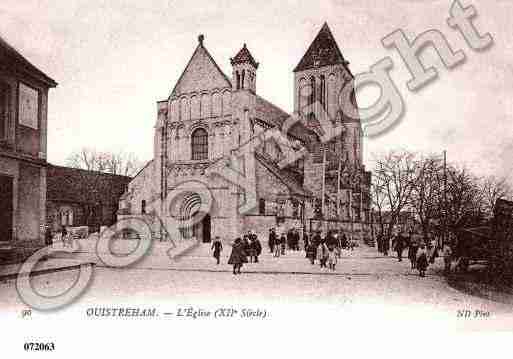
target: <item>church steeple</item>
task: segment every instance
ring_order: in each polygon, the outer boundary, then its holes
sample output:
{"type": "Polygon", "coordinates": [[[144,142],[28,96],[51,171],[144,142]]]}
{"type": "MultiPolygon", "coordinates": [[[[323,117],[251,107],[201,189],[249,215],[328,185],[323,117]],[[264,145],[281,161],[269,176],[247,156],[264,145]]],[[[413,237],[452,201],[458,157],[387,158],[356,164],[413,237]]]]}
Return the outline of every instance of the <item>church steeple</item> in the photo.
{"type": "Polygon", "coordinates": [[[298,64],[294,70],[294,72],[298,72],[330,65],[341,64],[345,66],[349,64],[344,58],[327,23],[325,22],[321,29],[298,64]]]}
{"type": "Polygon", "coordinates": [[[232,83],[234,91],[243,90],[248,90],[256,94],[256,71],[258,68],[259,64],[254,58],[248,49],[246,44],[244,44],[242,49],[238,52],[236,56],[230,59],[233,70],[233,76],[232,83]]]}

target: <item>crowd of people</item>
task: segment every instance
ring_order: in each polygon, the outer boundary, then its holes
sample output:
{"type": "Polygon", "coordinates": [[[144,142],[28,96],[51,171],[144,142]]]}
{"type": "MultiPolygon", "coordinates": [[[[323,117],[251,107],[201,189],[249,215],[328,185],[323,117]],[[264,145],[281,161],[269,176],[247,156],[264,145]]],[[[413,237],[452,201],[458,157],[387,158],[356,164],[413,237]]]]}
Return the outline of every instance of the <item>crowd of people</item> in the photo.
{"type": "Polygon", "coordinates": [[[352,251],[356,245],[353,241],[349,240],[343,230],[334,230],[326,232],[324,236],[322,232],[318,231],[311,235],[310,240],[306,236],[305,247],[306,256],[312,265],[314,265],[317,259],[321,268],[328,268],[333,271],[336,269],[336,265],[342,254],[343,249],[351,250],[352,251]]]}
{"type": "MultiPolygon", "coordinates": [[[[349,240],[343,230],[334,230],[323,233],[320,231],[310,233],[310,234],[303,232],[302,236],[297,228],[292,228],[285,232],[277,233],[276,228],[270,228],[268,238],[268,245],[269,251],[276,259],[286,255],[287,251],[296,251],[304,250],[307,258],[313,266],[317,260],[321,268],[326,268],[334,271],[338,260],[341,256],[343,249],[353,250],[356,245],[353,241],[349,240]]],[[[233,266],[233,275],[240,274],[242,266],[246,263],[259,263],[258,259],[262,252],[262,246],[257,234],[253,231],[249,231],[241,238],[236,238],[233,243],[228,263],[233,266]]],[[[216,237],[213,242],[211,248],[217,264],[220,264],[220,258],[223,247],[220,238],[216,237]]]]}
{"type": "MultiPolygon", "coordinates": [[[[319,267],[334,271],[338,262],[342,257],[342,249],[352,251],[357,245],[355,241],[350,240],[343,230],[330,230],[326,232],[317,231],[309,233],[303,232],[301,236],[299,230],[295,228],[284,231],[277,232],[276,228],[270,228],[268,238],[268,248],[273,257],[278,258],[286,255],[287,251],[297,251],[304,250],[305,256],[311,265],[315,265],[317,260],[319,267]]],[[[377,250],[386,257],[391,249],[396,253],[398,262],[402,262],[404,250],[407,250],[407,257],[410,262],[412,270],[417,270],[420,276],[424,278],[428,266],[434,263],[437,257],[442,256],[444,260],[444,270],[446,274],[450,273],[453,253],[452,246],[447,242],[440,248],[434,236],[429,236],[426,241],[420,234],[413,231],[407,233],[400,231],[388,238],[382,233],[377,234],[377,250]]],[[[228,263],[233,266],[233,274],[240,274],[243,263],[258,263],[262,250],[262,245],[255,231],[249,231],[242,238],[238,238],[234,241],[228,263]]],[[[213,256],[220,265],[220,257],[223,247],[220,238],[216,237],[212,244],[213,256]]]]}
{"type": "Polygon", "coordinates": [[[390,249],[396,252],[399,263],[403,257],[403,253],[406,248],[408,249],[407,255],[411,265],[411,269],[416,269],[423,278],[429,265],[435,263],[435,259],[441,255],[444,260],[444,271],[447,275],[451,270],[452,256],[452,246],[447,241],[440,249],[434,235],[429,235],[426,241],[419,233],[413,232],[408,233],[402,232],[394,233],[389,239],[382,233],[377,234],[377,241],[378,251],[387,257],[390,249]]]}
{"type": "Polygon", "coordinates": [[[62,241],[62,247],[73,247],[74,237],[70,230],[65,226],[61,226],[57,231],[53,232],[50,225],[46,224],[44,227],[44,231],[45,245],[50,246],[55,243],[53,242],[62,241]]]}
{"type": "MultiPolygon", "coordinates": [[[[244,263],[259,263],[258,259],[262,251],[262,246],[258,237],[254,231],[250,231],[241,238],[236,238],[232,246],[232,250],[227,264],[233,265],[233,274],[236,275],[241,273],[241,269],[244,263]]],[[[220,264],[220,256],[223,249],[220,237],[216,237],[212,244],[213,256],[216,258],[217,264],[220,264]]]]}

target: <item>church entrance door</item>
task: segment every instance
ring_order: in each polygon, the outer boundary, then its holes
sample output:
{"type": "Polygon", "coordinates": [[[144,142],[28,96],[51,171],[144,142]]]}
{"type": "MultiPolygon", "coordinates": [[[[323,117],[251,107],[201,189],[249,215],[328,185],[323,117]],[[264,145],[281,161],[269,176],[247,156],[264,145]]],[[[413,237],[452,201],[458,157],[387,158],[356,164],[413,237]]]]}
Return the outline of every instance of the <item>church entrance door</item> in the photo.
{"type": "Polygon", "coordinates": [[[194,225],[194,229],[193,231],[194,235],[198,241],[205,243],[207,243],[211,241],[211,218],[209,214],[205,214],[205,215],[202,220],[198,223],[194,225]]]}

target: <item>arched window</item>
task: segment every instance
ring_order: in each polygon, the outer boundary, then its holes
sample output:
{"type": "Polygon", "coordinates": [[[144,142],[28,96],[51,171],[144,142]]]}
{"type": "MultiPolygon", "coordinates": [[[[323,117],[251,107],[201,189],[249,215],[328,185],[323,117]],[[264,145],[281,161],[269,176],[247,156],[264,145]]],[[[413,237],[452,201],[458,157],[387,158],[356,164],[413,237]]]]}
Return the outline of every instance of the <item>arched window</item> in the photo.
{"type": "Polygon", "coordinates": [[[236,89],[239,90],[240,88],[240,76],[238,71],[236,71],[236,83],[237,81],[236,89]]]}
{"type": "Polygon", "coordinates": [[[191,137],[192,155],[192,160],[201,160],[208,159],[208,135],[207,131],[202,128],[198,128],[193,132],[191,137]]]}
{"type": "Polygon", "coordinates": [[[241,89],[244,89],[245,79],[245,70],[242,70],[241,83],[241,89]]]}

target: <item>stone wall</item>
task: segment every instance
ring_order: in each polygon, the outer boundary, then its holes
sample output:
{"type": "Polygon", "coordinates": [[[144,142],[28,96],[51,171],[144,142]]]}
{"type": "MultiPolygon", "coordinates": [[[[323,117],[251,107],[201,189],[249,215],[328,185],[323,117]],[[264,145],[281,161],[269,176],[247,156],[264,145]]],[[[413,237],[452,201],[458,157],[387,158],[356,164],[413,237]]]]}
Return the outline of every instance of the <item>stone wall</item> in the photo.
{"type": "Polygon", "coordinates": [[[18,217],[16,230],[18,240],[39,242],[41,233],[40,224],[44,223],[45,212],[44,207],[40,205],[44,198],[41,198],[41,192],[46,192],[41,187],[41,168],[20,163],[19,168],[18,191],[18,217]]]}

